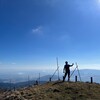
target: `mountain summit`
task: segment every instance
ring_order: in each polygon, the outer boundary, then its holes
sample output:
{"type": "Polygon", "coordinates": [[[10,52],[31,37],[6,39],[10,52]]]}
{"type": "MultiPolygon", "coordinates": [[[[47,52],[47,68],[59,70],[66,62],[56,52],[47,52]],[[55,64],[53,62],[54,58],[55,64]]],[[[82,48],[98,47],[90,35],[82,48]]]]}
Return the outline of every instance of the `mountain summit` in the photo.
{"type": "Polygon", "coordinates": [[[73,82],[65,82],[58,81],[54,82],[50,82],[40,85],[33,86],[24,88],[20,88],[20,89],[14,91],[12,90],[13,91],[8,91],[0,92],[0,100],[100,100],[100,85],[95,83],[91,84],[92,83],[76,82],[77,83],[73,82]]]}

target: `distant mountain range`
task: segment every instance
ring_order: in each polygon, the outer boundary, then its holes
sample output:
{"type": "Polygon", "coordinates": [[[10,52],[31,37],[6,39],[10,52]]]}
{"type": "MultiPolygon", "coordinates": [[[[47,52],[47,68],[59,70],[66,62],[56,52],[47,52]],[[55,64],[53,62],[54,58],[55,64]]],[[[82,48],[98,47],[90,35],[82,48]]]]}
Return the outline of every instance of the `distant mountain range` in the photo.
{"type": "MultiPolygon", "coordinates": [[[[79,74],[80,72],[80,74],[82,81],[86,81],[84,82],[89,81],[90,81],[90,77],[93,77],[93,81],[97,83],[100,83],[100,70],[88,69],[82,69],[84,70],[80,70],[79,69],[79,73],[78,72],[77,70],[73,73],[72,77],[72,81],[76,75],[79,77],[79,74]]],[[[78,78],[78,79],[79,79],[80,78],[78,78]]]]}
{"type": "MultiPolygon", "coordinates": [[[[25,87],[29,87],[35,85],[36,83],[36,81],[35,80],[23,82],[15,83],[2,83],[4,82],[0,83],[0,89],[12,90],[13,88],[13,90],[16,89],[25,87]]],[[[46,81],[40,81],[39,84],[47,83],[46,82],[46,81]]]]}
{"type": "MultiPolygon", "coordinates": [[[[48,82],[49,82],[49,78],[53,75],[48,75],[40,77],[40,80],[38,77],[37,80],[32,80],[21,82],[14,83],[6,82],[1,81],[0,84],[0,89],[7,89],[7,90],[19,88],[28,87],[34,85],[36,85],[36,81],[38,81],[38,84],[42,84],[48,82]]],[[[52,80],[53,80],[53,81],[57,79],[57,76],[55,75],[52,80]]]]}
{"type": "MultiPolygon", "coordinates": [[[[36,84],[36,80],[41,84],[42,84],[49,81],[51,77],[53,78],[51,79],[51,81],[55,81],[58,80],[58,76],[56,75],[55,75],[52,77],[53,76],[51,75],[44,75],[46,76],[41,76],[39,80],[39,78],[31,80],[29,80],[21,82],[13,83],[9,81],[8,82],[4,82],[8,79],[1,79],[0,82],[0,88],[10,89],[24,87],[30,86],[34,84],[36,84]]],[[[93,77],[93,82],[100,83],[100,70],[85,69],[81,70],[80,69],[78,74],[78,72],[79,71],[75,70],[74,74],[72,70],[71,73],[73,73],[73,75],[72,75],[70,80],[73,81],[75,81],[75,76],[77,76],[78,77],[78,81],[80,81],[79,78],[79,73],[80,73],[81,79],[83,82],[88,82],[86,81],[90,82],[90,77],[93,77]]],[[[62,80],[63,75],[64,74],[60,75],[60,79],[62,80]]],[[[66,79],[67,81],[67,76],[66,79]]]]}

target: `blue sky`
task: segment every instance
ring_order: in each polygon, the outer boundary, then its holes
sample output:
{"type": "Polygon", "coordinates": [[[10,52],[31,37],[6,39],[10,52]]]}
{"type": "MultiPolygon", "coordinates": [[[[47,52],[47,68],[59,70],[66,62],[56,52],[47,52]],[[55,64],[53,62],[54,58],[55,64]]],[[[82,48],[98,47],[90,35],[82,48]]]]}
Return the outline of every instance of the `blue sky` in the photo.
{"type": "Polygon", "coordinates": [[[100,39],[100,0],[0,0],[0,68],[9,68],[7,69],[13,68],[20,69],[18,68],[25,69],[31,68],[42,69],[51,69],[56,68],[56,57],[58,57],[59,61],[59,65],[62,70],[65,60],[69,61],[69,63],[76,62],[79,64],[80,69],[88,68],[95,69],[100,69],[100,45],[99,47],[100,39]]]}

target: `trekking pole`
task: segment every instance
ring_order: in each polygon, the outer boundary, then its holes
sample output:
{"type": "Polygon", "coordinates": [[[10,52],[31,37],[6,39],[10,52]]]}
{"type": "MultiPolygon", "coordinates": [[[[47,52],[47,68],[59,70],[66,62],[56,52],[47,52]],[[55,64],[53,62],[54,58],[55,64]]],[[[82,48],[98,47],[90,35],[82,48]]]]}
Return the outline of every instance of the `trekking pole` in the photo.
{"type": "Polygon", "coordinates": [[[57,68],[54,73],[50,78],[50,82],[51,80],[54,76],[57,71],[58,71],[58,80],[60,80],[59,77],[59,69],[58,62],[58,58],[56,58],[57,64],[57,68]]]}
{"type": "Polygon", "coordinates": [[[40,83],[40,72],[39,74],[39,85],[40,83]]]}
{"type": "Polygon", "coordinates": [[[57,62],[57,66],[58,72],[58,80],[60,80],[59,75],[59,69],[58,62],[58,58],[56,58],[57,62]]]}
{"type": "Polygon", "coordinates": [[[77,63],[76,62],[76,66],[78,73],[80,80],[81,82],[81,77],[78,67],[77,63]]]}
{"type": "Polygon", "coordinates": [[[77,67],[75,67],[75,68],[70,76],[71,77],[75,71],[77,67]]]}
{"type": "Polygon", "coordinates": [[[57,68],[54,73],[51,77],[51,79],[52,79],[58,69],[59,68],[57,68]]]}

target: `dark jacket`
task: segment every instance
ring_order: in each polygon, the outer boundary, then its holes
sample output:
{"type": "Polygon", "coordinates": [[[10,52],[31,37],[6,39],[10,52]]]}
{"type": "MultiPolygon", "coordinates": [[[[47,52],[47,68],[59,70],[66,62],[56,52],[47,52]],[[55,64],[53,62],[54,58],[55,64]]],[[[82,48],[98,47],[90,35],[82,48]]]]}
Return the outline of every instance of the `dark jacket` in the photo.
{"type": "Polygon", "coordinates": [[[65,71],[69,71],[71,66],[72,65],[67,64],[65,66],[64,64],[64,69],[65,71]]]}

